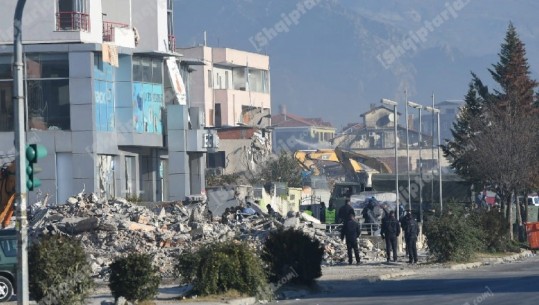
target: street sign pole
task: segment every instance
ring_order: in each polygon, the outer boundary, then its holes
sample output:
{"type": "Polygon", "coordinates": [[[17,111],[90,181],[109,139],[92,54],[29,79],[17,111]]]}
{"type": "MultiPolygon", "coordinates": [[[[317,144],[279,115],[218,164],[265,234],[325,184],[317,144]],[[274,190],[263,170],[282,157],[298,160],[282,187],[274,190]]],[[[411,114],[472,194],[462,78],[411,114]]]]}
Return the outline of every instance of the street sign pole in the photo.
{"type": "Polygon", "coordinates": [[[16,159],[17,176],[16,191],[18,195],[17,200],[17,207],[18,249],[17,256],[18,260],[17,277],[17,305],[29,305],[28,280],[28,259],[27,246],[28,242],[27,229],[27,200],[26,177],[26,160],[25,151],[26,147],[25,132],[25,109],[24,86],[24,68],[23,57],[22,34],[22,16],[26,0],[18,0],[14,17],[14,60],[13,69],[14,73],[13,78],[13,100],[15,112],[15,144],[17,152],[16,159]]]}

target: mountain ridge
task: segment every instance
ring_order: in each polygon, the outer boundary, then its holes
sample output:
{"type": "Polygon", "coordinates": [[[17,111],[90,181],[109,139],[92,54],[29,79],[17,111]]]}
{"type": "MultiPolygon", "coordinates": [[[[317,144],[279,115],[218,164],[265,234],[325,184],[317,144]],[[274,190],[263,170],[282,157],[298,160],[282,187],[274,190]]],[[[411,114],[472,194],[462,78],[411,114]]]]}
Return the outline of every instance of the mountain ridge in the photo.
{"type": "MultiPolygon", "coordinates": [[[[382,98],[389,98],[403,103],[405,89],[410,99],[428,104],[434,91],[436,101],[462,99],[465,94],[472,70],[490,85],[490,78],[487,69],[495,62],[508,24],[512,20],[527,48],[528,54],[538,53],[539,45],[535,38],[539,32],[539,23],[534,16],[539,4],[529,0],[519,1],[518,4],[495,0],[486,3],[472,0],[458,0],[426,4],[418,0],[403,2],[397,0],[377,1],[329,0],[270,1],[250,0],[215,1],[211,0],[175,0],[176,32],[179,46],[185,47],[203,43],[203,31],[208,32],[208,45],[214,47],[227,47],[269,54],[271,65],[273,112],[278,112],[278,105],[286,105],[289,112],[306,117],[321,117],[339,128],[350,122],[360,122],[359,115],[382,98]],[[266,44],[261,46],[255,35],[266,38],[266,44]],[[461,5],[460,9],[448,10],[456,3],[461,5]],[[428,31],[425,40],[417,36],[428,31]],[[426,25],[430,21],[432,30],[426,25]],[[303,4],[303,10],[298,9],[303,4]]],[[[539,67],[539,59],[532,57],[529,61],[534,78],[539,67]]]]}

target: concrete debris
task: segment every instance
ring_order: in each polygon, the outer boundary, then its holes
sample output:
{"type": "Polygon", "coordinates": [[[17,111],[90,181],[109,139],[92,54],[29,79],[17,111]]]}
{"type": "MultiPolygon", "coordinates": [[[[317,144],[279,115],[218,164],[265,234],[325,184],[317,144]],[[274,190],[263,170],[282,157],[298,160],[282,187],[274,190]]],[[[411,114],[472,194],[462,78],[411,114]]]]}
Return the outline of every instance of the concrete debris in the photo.
{"type": "MultiPolygon", "coordinates": [[[[279,228],[292,228],[303,230],[307,235],[320,241],[325,250],[323,265],[332,265],[347,262],[346,244],[340,240],[338,229],[328,233],[324,226],[312,221],[301,222],[300,217],[293,215],[285,219],[260,215],[247,216],[232,212],[219,218],[213,218],[208,211],[206,204],[198,203],[185,204],[177,202],[154,204],[148,207],[131,203],[121,197],[110,201],[100,199],[93,194],[81,194],[69,198],[64,205],[42,208],[34,212],[29,228],[29,239],[35,242],[41,235],[60,234],[78,238],[88,254],[94,277],[107,278],[110,263],[118,256],[130,253],[148,253],[154,256],[155,265],[159,267],[164,277],[172,277],[177,256],[184,251],[195,249],[209,243],[221,242],[229,240],[244,240],[254,245],[256,249],[261,249],[270,232],[279,228]]],[[[382,251],[370,239],[360,239],[360,248],[362,259],[370,261],[384,258],[382,251]]]]}

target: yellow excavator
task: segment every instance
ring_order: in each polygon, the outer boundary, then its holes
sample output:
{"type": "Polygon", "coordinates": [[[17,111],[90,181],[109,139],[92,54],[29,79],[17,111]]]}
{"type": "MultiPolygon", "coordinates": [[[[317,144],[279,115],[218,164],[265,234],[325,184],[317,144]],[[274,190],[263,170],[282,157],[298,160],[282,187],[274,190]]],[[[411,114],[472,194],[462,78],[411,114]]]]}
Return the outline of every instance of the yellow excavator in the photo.
{"type": "Polygon", "coordinates": [[[16,192],[16,178],[15,163],[11,162],[3,165],[0,169],[0,221],[3,229],[9,225],[14,212],[14,204],[16,192]]]}
{"type": "Polygon", "coordinates": [[[294,157],[306,172],[310,172],[311,175],[317,176],[321,174],[322,162],[340,164],[344,170],[347,181],[362,183],[370,185],[370,181],[367,181],[366,173],[369,177],[373,173],[391,173],[391,170],[387,164],[375,158],[359,153],[342,149],[338,147],[334,149],[322,149],[311,151],[300,150],[295,152],[294,157]]]}

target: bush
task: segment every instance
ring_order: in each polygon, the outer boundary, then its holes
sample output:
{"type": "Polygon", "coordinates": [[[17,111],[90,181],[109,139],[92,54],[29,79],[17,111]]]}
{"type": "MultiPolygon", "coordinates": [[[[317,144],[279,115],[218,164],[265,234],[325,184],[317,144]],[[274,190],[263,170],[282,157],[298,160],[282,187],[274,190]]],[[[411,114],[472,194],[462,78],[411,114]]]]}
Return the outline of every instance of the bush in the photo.
{"type": "Polygon", "coordinates": [[[175,267],[176,274],[184,281],[193,284],[195,292],[201,295],[220,294],[233,289],[241,293],[254,296],[260,291],[264,291],[266,284],[266,276],[263,269],[261,261],[246,244],[230,242],[207,245],[195,252],[185,252],[181,254],[175,267]]]}
{"type": "Polygon", "coordinates": [[[161,279],[158,273],[158,268],[152,265],[153,256],[148,254],[142,254],[132,253],[125,257],[117,258],[110,266],[111,272],[109,282],[109,287],[114,298],[117,299],[121,296],[130,301],[141,301],[153,299],[157,295],[161,279]]]}
{"type": "Polygon", "coordinates": [[[29,280],[29,290],[31,298],[39,301],[39,304],[69,305],[80,304],[84,304],[84,300],[90,293],[93,289],[94,283],[91,277],[92,272],[85,252],[80,241],[66,237],[60,236],[45,236],[37,243],[30,246],[28,254],[29,280]]]}
{"type": "Polygon", "coordinates": [[[483,245],[481,239],[482,234],[481,229],[476,227],[469,214],[466,214],[463,208],[461,209],[452,209],[449,214],[445,214],[441,217],[434,217],[425,223],[425,232],[427,245],[431,254],[438,262],[446,262],[450,261],[459,262],[469,261],[474,256],[475,252],[482,249],[483,245]]]}
{"type": "Polygon", "coordinates": [[[314,280],[322,275],[321,270],[321,266],[324,250],[319,241],[311,238],[300,231],[290,229],[288,230],[282,230],[271,232],[269,237],[265,243],[262,258],[268,265],[270,281],[274,283],[278,282],[280,283],[285,279],[291,283],[302,284],[312,284],[314,280]]]}
{"type": "Polygon", "coordinates": [[[491,252],[514,252],[519,250],[518,244],[516,244],[510,240],[507,230],[507,223],[503,213],[497,209],[492,209],[488,211],[482,209],[478,209],[474,211],[473,219],[475,224],[481,231],[480,237],[484,246],[484,250],[491,252]]]}

